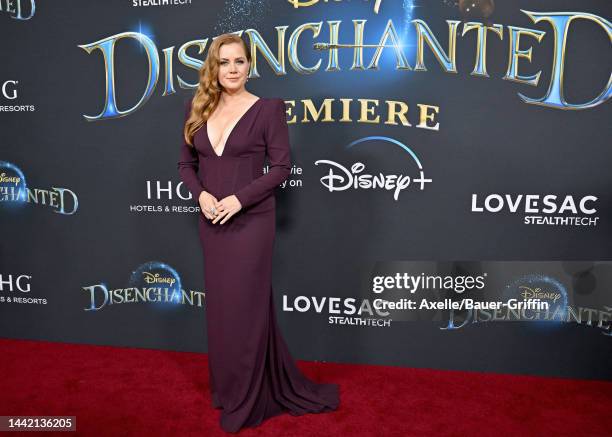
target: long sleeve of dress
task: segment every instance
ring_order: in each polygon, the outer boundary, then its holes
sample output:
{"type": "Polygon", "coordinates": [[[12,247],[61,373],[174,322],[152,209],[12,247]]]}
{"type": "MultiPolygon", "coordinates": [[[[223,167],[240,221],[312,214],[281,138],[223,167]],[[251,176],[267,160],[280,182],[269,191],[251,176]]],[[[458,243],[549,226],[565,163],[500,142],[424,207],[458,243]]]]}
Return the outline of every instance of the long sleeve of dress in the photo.
{"type": "Polygon", "coordinates": [[[266,151],[269,162],[269,171],[255,179],[234,194],[237,197],[243,208],[250,206],[260,201],[273,193],[275,188],[288,178],[291,167],[290,152],[289,131],[286,116],[286,108],[283,99],[276,99],[272,105],[271,112],[264,128],[264,132],[266,145],[266,151]]]}
{"type": "MultiPolygon", "coordinates": [[[[198,152],[192,147],[187,144],[184,139],[181,131],[181,140],[180,157],[177,165],[180,177],[182,181],[187,187],[196,202],[198,201],[200,194],[204,189],[197,175],[199,166],[198,157],[198,152]]],[[[191,99],[186,104],[184,121],[185,123],[189,116],[191,108],[191,99]]]]}

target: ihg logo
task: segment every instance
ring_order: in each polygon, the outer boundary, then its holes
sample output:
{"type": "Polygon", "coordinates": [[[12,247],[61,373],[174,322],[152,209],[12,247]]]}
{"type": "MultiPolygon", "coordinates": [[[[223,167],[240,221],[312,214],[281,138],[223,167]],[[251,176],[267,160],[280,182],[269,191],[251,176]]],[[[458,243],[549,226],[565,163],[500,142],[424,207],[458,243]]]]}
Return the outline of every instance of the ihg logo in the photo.
{"type": "Polygon", "coordinates": [[[2,96],[7,99],[11,99],[12,100],[17,98],[17,87],[18,81],[12,80],[8,80],[3,83],[1,88],[2,96]]]}
{"type": "Polygon", "coordinates": [[[19,292],[26,293],[30,292],[30,283],[32,276],[21,274],[22,275],[4,274],[0,274],[0,292],[19,292]]]}

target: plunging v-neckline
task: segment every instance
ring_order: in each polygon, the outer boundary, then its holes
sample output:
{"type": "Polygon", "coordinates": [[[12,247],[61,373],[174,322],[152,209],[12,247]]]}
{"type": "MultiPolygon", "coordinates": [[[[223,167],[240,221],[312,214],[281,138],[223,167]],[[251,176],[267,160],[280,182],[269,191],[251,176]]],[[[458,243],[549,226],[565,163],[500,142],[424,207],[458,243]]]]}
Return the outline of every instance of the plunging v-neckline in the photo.
{"type": "MultiPolygon", "coordinates": [[[[205,122],[205,133],[213,154],[219,158],[224,156],[225,152],[228,142],[236,127],[240,122],[262,98],[260,96],[255,102],[251,104],[247,110],[242,114],[234,124],[231,129],[231,130],[227,136],[224,145],[223,150],[221,154],[217,154],[208,133],[208,121],[205,122]]],[[[222,135],[221,139],[224,136],[222,135]]]]}

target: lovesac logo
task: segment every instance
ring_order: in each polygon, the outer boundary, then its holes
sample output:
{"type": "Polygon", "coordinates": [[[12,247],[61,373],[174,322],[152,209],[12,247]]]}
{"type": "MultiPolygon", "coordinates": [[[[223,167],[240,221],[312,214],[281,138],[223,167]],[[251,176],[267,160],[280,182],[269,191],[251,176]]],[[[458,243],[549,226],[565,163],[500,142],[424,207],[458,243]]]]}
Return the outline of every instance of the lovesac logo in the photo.
{"type": "Polygon", "coordinates": [[[204,296],[204,292],[183,289],[181,279],[177,271],[166,263],[155,261],[150,261],[141,265],[133,271],[130,277],[128,286],[124,288],[110,289],[104,283],[81,287],[84,291],[89,293],[89,305],[84,311],[98,311],[107,306],[130,303],[152,303],[157,305],[161,308],[172,308],[179,305],[202,306],[204,296]]]}
{"type": "Polygon", "coordinates": [[[569,195],[563,196],[551,195],[533,195],[489,194],[482,201],[477,194],[472,194],[471,213],[502,213],[506,211],[513,214],[524,214],[523,224],[530,224],[558,226],[596,226],[600,217],[594,216],[597,212],[596,206],[597,196],[587,195],[580,197],[569,195]]]}
{"type": "Polygon", "coordinates": [[[132,7],[155,7],[174,6],[178,6],[191,5],[192,0],[131,0],[132,7]]]}
{"type": "Polygon", "coordinates": [[[359,144],[376,141],[383,141],[396,145],[407,153],[410,164],[406,168],[413,176],[406,174],[385,174],[381,172],[374,174],[364,173],[365,165],[361,162],[355,162],[348,169],[339,163],[329,160],[316,160],[314,165],[325,164],[329,165],[329,173],[320,179],[321,183],[331,192],[336,191],[343,191],[349,189],[377,189],[392,190],[394,200],[398,200],[400,192],[406,189],[413,183],[418,184],[418,190],[423,191],[426,183],[433,181],[425,177],[423,166],[416,154],[406,145],[392,138],[381,136],[369,136],[352,142],[346,146],[346,150],[359,144]]]}

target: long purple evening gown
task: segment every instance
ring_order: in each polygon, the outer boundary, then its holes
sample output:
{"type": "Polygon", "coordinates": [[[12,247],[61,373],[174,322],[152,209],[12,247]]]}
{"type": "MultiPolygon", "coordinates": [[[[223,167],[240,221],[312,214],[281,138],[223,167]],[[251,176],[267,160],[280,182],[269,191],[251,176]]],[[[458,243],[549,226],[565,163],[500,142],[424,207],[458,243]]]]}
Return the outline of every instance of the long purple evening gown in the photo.
{"type": "MultiPolygon", "coordinates": [[[[256,426],[266,419],[285,412],[295,416],[336,410],[339,405],[339,384],[319,384],[307,378],[297,367],[277,325],[272,287],[272,263],[275,232],[275,188],[288,178],[291,166],[289,136],[285,106],[283,99],[259,97],[238,120],[230,132],[220,157],[213,149],[204,124],[194,136],[195,149],[182,142],[178,167],[180,176],[196,201],[204,189],[219,199],[235,194],[243,208],[224,224],[214,224],[199,213],[199,234],[204,256],[210,392],[213,406],[222,409],[220,424],[225,431],[236,432],[242,428],[256,426]],[[269,172],[263,173],[264,158],[268,154],[269,172]]],[[[189,100],[184,111],[187,119],[191,105],[189,100]]]]}

